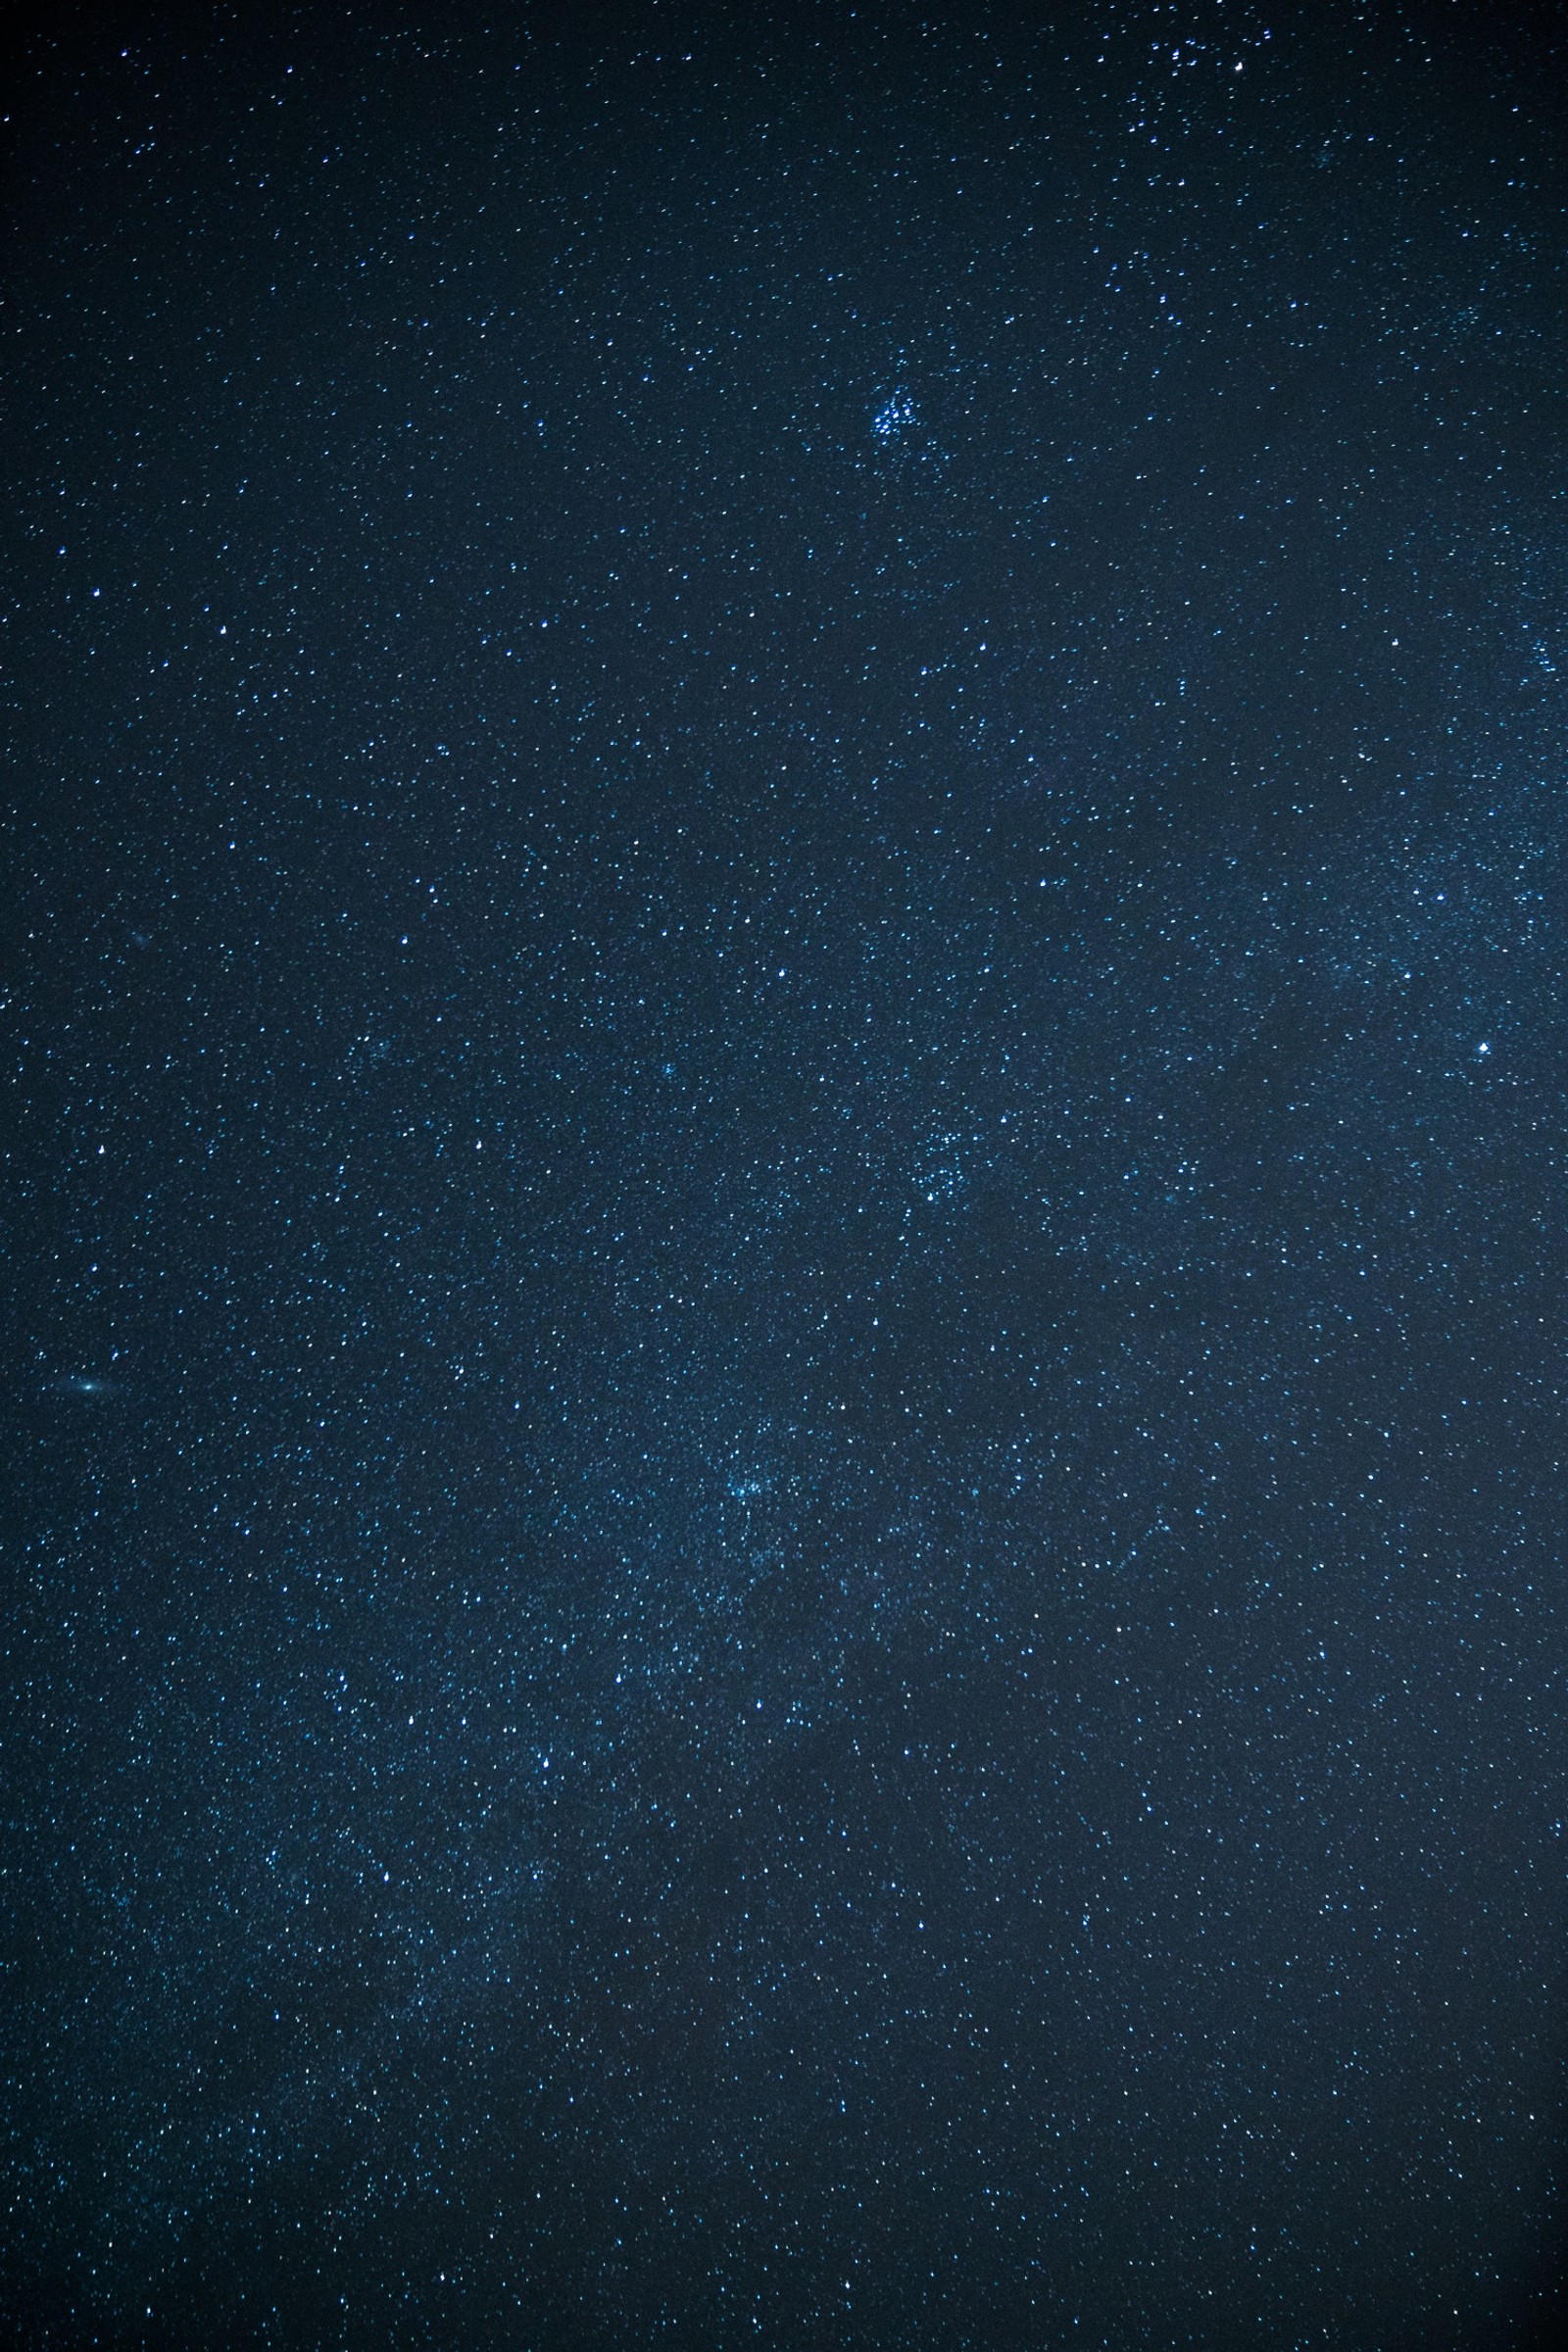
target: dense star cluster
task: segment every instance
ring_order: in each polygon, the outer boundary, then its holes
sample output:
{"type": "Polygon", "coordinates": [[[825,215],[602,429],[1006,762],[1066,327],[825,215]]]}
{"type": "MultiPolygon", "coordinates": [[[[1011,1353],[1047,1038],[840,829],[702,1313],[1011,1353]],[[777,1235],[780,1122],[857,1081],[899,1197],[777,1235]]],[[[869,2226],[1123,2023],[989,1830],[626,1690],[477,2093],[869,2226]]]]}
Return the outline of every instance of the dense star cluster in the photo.
{"type": "Polygon", "coordinates": [[[1551,11],[1206,0],[1017,12],[793,5],[760,15],[648,3],[623,10],[60,12],[26,48],[14,99],[9,437],[23,518],[10,568],[9,1343],[0,2322],[17,2345],[626,2352],[636,2346],[1443,2352],[1550,2340],[1565,2121],[1564,1108],[1568,1093],[1563,25],[1551,11]]]}

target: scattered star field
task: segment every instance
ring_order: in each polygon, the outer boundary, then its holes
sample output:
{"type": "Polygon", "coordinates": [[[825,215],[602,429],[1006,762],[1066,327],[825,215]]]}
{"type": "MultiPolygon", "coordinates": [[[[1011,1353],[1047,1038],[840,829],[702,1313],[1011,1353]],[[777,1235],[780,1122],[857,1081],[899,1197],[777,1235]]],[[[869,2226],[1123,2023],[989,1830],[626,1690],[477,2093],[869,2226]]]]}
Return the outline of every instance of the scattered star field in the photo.
{"type": "Polygon", "coordinates": [[[1557,2340],[1568,1965],[1565,1521],[1568,24],[1561,12],[1375,0],[1090,0],[1071,8],[60,8],[21,43],[8,122],[8,1228],[0,2333],[29,2351],[448,2346],[469,2352],[1490,2352],[1557,2340]]]}

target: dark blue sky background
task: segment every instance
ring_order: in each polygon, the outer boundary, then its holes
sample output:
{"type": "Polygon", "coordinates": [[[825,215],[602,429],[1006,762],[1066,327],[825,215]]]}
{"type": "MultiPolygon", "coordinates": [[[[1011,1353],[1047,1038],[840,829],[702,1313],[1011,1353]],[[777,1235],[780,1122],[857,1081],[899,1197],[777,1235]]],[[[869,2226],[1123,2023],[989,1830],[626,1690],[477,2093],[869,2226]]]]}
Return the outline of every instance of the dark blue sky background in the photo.
{"type": "Polygon", "coordinates": [[[1564,23],[1556,10],[1183,2],[1042,15],[970,8],[62,11],[22,44],[9,131],[10,894],[4,1998],[0,2308],[18,2344],[557,2347],[1499,2347],[1550,2340],[1563,2134],[1564,720],[1564,23]]]}

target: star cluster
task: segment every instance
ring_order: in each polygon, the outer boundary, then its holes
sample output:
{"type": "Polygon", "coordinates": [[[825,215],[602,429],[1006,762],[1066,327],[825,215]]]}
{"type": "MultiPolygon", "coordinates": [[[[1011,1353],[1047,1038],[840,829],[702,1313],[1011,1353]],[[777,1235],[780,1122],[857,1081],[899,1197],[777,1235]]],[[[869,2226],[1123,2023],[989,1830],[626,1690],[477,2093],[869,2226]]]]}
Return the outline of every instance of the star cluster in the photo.
{"type": "Polygon", "coordinates": [[[748,24],[698,10],[176,17],[121,38],[72,17],[31,44],[18,109],[11,370],[24,528],[12,580],[11,1203],[6,1898],[1,2310],[24,2344],[1422,2347],[1519,2342],[1549,2323],[1561,2153],[1564,901],[1560,47],[1480,11],[1196,4],[1080,12],[787,9],[748,24]]]}

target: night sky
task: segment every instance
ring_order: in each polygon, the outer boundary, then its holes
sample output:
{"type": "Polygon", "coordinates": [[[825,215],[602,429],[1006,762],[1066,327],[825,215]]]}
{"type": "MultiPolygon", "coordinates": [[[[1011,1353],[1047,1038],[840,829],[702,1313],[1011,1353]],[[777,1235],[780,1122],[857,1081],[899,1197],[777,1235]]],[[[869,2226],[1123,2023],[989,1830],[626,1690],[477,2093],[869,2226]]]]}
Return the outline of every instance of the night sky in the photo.
{"type": "Polygon", "coordinates": [[[944,2352],[1068,2347],[1462,2352],[1554,2341],[1568,2055],[1568,20],[1546,7],[1086,0],[1070,9],[364,6],[36,14],[9,76],[6,924],[5,1673],[0,1768],[0,2340],[20,2347],[944,2352]]]}

